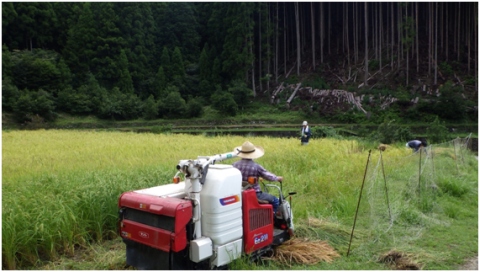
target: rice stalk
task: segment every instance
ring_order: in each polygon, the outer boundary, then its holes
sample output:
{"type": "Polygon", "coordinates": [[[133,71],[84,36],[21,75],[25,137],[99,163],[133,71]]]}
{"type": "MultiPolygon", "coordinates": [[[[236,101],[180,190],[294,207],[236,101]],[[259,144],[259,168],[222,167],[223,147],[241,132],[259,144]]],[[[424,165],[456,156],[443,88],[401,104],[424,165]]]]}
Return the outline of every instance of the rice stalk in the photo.
{"type": "Polygon", "coordinates": [[[315,240],[311,240],[304,238],[294,238],[275,248],[273,256],[266,259],[275,261],[285,265],[291,266],[295,264],[313,265],[323,261],[330,263],[336,258],[340,256],[326,241],[315,240]]]}

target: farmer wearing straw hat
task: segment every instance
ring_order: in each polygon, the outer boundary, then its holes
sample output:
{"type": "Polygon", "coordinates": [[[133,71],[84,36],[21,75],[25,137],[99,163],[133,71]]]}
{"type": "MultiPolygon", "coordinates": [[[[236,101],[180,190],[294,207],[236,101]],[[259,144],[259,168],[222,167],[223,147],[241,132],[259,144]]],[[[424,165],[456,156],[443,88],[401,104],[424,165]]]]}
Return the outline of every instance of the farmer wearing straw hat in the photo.
{"type": "Polygon", "coordinates": [[[303,145],[307,145],[311,136],[311,132],[309,127],[307,121],[303,121],[302,125],[301,134],[301,144],[303,145]]]}
{"type": "Polygon", "coordinates": [[[279,205],[279,199],[276,197],[267,193],[261,191],[260,186],[258,182],[258,178],[261,177],[267,180],[271,181],[275,181],[282,182],[283,178],[282,176],[278,176],[268,171],[263,167],[257,163],[252,160],[262,157],[264,154],[264,150],[262,147],[253,145],[250,141],[245,141],[242,146],[237,146],[234,150],[241,159],[233,164],[235,168],[239,169],[242,175],[242,180],[245,182],[252,181],[252,188],[256,191],[257,199],[261,200],[265,200],[273,206],[273,211],[276,212],[279,205]]]}

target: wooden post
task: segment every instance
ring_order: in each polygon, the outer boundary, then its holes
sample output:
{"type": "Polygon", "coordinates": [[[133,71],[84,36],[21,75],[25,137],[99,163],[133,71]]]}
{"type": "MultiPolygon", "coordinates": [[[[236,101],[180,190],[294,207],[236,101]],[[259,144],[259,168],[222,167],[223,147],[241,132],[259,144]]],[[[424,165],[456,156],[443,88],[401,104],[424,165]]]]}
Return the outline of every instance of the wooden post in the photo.
{"type": "Polygon", "coordinates": [[[391,212],[389,204],[388,190],[387,185],[385,174],[383,162],[382,152],[380,149],[380,158],[381,162],[382,170],[383,175],[385,184],[385,189],[386,195],[387,205],[389,213],[390,221],[392,224],[392,219],[391,212]]]}
{"type": "Polygon", "coordinates": [[[458,176],[459,172],[457,160],[456,145],[456,140],[453,140],[454,150],[454,159],[456,164],[457,174],[458,176]]]}
{"type": "Polygon", "coordinates": [[[418,189],[419,199],[420,201],[421,193],[421,164],[422,152],[423,148],[424,147],[420,148],[419,161],[419,173],[418,178],[419,180],[418,185],[418,189]]]}
{"type": "Polygon", "coordinates": [[[353,236],[355,226],[359,208],[364,185],[365,179],[367,172],[369,162],[371,151],[370,149],[365,170],[364,177],[362,182],[361,189],[358,201],[355,215],[354,222],[352,229],[349,245],[347,253],[347,257],[349,256],[350,248],[353,236]]]}

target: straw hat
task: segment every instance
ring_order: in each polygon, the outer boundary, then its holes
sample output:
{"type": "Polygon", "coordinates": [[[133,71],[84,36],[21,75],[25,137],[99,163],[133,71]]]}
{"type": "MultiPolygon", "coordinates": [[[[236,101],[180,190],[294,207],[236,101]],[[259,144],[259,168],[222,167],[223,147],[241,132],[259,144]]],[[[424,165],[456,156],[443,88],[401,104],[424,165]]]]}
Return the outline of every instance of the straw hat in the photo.
{"type": "Polygon", "coordinates": [[[247,141],[242,144],[242,146],[239,146],[234,149],[234,152],[238,153],[237,156],[241,158],[250,159],[255,159],[263,156],[264,154],[264,150],[262,147],[258,146],[254,146],[251,142],[247,141]]]}

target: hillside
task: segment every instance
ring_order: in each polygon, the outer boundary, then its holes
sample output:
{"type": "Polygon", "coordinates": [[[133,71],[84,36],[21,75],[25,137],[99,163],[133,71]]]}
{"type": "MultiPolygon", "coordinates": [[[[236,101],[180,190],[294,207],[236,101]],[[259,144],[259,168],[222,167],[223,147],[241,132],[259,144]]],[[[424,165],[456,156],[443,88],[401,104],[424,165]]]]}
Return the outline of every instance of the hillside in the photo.
{"type": "Polygon", "coordinates": [[[431,122],[437,118],[449,122],[477,122],[478,46],[477,2],[447,3],[349,3],[302,2],[298,3],[253,2],[245,3],[222,2],[206,3],[168,2],[136,3],[57,2],[53,3],[10,2],[2,4],[2,110],[12,114],[14,122],[26,126],[34,123],[53,122],[63,113],[75,116],[90,116],[109,121],[193,119],[204,118],[206,106],[214,109],[220,116],[231,117],[247,113],[251,103],[274,104],[278,110],[299,112],[306,118],[322,118],[331,122],[350,123],[379,123],[394,119],[400,122],[431,122]]]}

